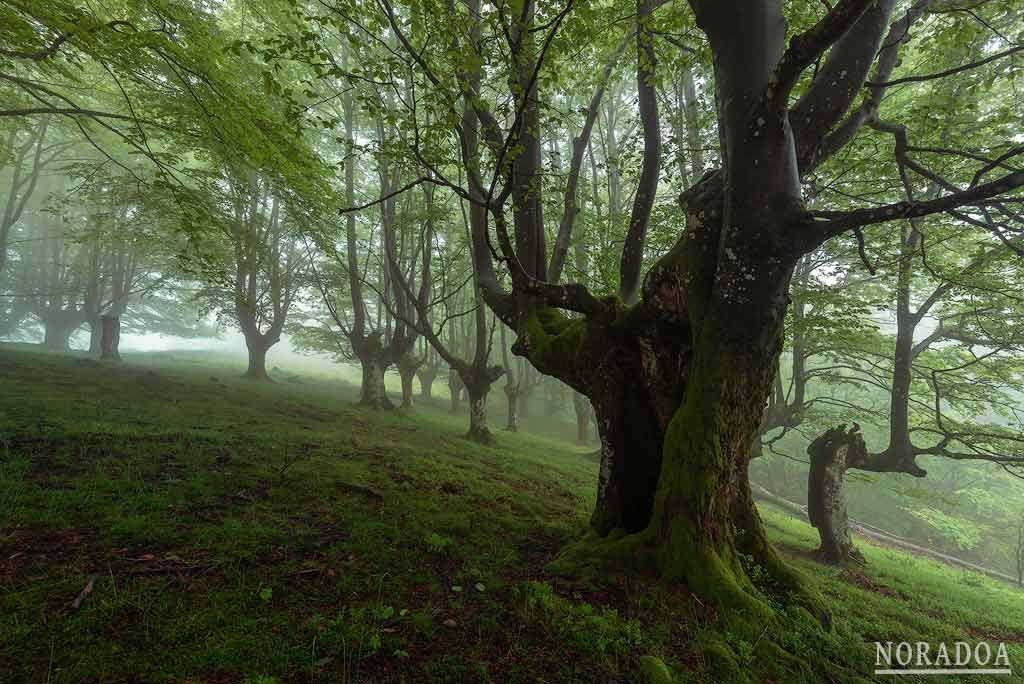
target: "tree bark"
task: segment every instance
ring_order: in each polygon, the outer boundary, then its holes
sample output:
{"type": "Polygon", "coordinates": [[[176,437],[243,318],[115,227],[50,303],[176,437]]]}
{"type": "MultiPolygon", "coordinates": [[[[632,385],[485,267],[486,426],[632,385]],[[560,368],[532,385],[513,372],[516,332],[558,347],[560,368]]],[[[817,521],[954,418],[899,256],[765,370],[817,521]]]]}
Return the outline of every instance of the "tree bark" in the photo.
{"type": "Polygon", "coordinates": [[[88,353],[91,355],[100,355],[102,349],[101,344],[103,332],[102,321],[101,316],[91,316],[88,322],[90,333],[90,339],[88,353]]]}
{"type": "Polygon", "coordinates": [[[269,376],[266,369],[266,355],[269,348],[262,340],[254,339],[247,336],[246,341],[248,353],[248,363],[245,377],[254,380],[269,380],[269,376]]]}
{"type": "Polygon", "coordinates": [[[812,525],[818,530],[821,542],[817,552],[822,559],[832,564],[863,563],[865,559],[853,543],[850,532],[844,490],[845,473],[850,465],[867,458],[865,443],[856,426],[847,432],[844,425],[829,430],[811,443],[807,450],[810,457],[810,467],[808,475],[808,516],[812,525]]]}
{"type": "Polygon", "coordinates": [[[102,359],[116,361],[121,361],[119,350],[120,328],[120,321],[119,317],[108,315],[104,315],[100,318],[102,331],[100,345],[102,359]]]}
{"type": "Polygon", "coordinates": [[[469,383],[465,386],[469,404],[470,422],[467,438],[475,442],[486,445],[494,444],[495,440],[487,425],[487,398],[490,381],[478,387],[476,383],[469,383]]]}
{"type": "Polygon", "coordinates": [[[385,374],[388,367],[379,356],[371,355],[360,359],[362,372],[362,378],[360,400],[360,404],[375,409],[391,409],[395,407],[388,397],[385,386],[385,374]]]}
{"type": "Polygon", "coordinates": [[[708,175],[682,198],[688,227],[681,239],[648,271],[638,304],[627,308],[616,302],[578,319],[547,308],[526,319],[512,351],[526,356],[539,371],[557,377],[590,399],[596,413],[601,445],[598,497],[591,523],[594,534],[565,549],[553,567],[575,573],[580,567],[627,566],[652,570],[667,579],[686,583],[690,589],[727,609],[740,611],[755,621],[773,619],[759,583],[769,582],[772,592],[789,592],[821,618],[821,608],[771,547],[750,492],[747,465],[781,352],[788,286],[799,253],[787,251],[772,239],[785,220],[786,205],[734,191],[731,206],[725,199],[722,171],[708,175]],[[754,227],[741,239],[721,229],[737,220],[754,227]],[[714,256],[727,249],[732,258],[718,262],[714,256]],[[752,574],[751,562],[761,569],[752,574]]]}

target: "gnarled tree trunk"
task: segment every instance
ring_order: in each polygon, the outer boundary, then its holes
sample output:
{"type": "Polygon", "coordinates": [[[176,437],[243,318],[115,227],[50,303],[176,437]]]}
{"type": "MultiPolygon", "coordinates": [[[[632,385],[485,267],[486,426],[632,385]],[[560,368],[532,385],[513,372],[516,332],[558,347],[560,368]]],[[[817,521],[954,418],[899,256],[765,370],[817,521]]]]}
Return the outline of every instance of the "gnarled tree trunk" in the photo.
{"type": "Polygon", "coordinates": [[[812,442],[807,449],[810,459],[807,511],[811,523],[819,532],[821,543],[817,553],[827,562],[838,564],[853,562],[863,563],[864,557],[854,545],[850,532],[844,492],[845,474],[848,467],[867,458],[865,443],[856,426],[847,432],[844,425],[827,431],[812,442]]]}
{"type": "Polygon", "coordinates": [[[470,382],[465,387],[469,405],[470,424],[467,436],[471,440],[481,444],[489,445],[494,443],[494,438],[487,425],[487,396],[491,382],[481,383],[470,382]]]}
{"type": "Polygon", "coordinates": [[[775,590],[800,592],[800,582],[770,547],[750,491],[747,466],[783,343],[783,325],[790,277],[798,255],[781,249],[770,238],[784,218],[763,209],[771,204],[754,193],[734,200],[733,219],[764,227],[751,238],[729,244],[735,258],[716,263],[723,231],[723,173],[708,174],[683,200],[689,227],[676,246],[649,271],[638,304],[627,308],[616,301],[578,320],[552,310],[540,310],[525,322],[513,351],[526,356],[542,373],[554,375],[590,399],[596,414],[601,447],[598,499],[590,524],[595,534],[564,551],[554,567],[567,569],[603,564],[645,566],[666,578],[685,582],[692,590],[728,608],[740,610],[757,620],[770,618],[771,612],[754,583],[768,581],[775,590]],[[750,562],[763,569],[752,575],[750,562]]]}
{"type": "Polygon", "coordinates": [[[385,374],[388,367],[378,355],[369,355],[360,359],[362,374],[360,401],[361,405],[376,409],[393,409],[394,405],[387,396],[385,385],[385,374]]]}

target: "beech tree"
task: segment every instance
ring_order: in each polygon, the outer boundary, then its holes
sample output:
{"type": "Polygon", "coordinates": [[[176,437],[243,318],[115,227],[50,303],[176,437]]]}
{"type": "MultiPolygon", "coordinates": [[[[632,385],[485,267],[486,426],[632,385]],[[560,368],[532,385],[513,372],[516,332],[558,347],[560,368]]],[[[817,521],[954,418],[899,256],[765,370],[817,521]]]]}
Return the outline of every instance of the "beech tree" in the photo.
{"type": "MultiPolygon", "coordinates": [[[[948,186],[931,198],[898,199],[838,210],[804,194],[801,181],[824,172],[839,153],[877,122],[910,30],[933,3],[922,0],[895,12],[896,2],[846,0],[823,12],[784,11],[779,3],[690,2],[694,18],[710,50],[716,96],[717,164],[682,193],[678,202],[686,223],[673,246],[643,273],[645,247],[660,166],[659,114],[653,75],[657,73],[654,3],[640,2],[635,10],[636,86],[644,149],[642,169],[621,254],[617,296],[598,297],[582,284],[562,283],[551,273],[567,243],[557,239],[550,257],[539,198],[543,185],[538,134],[547,53],[574,6],[543,7],[527,2],[517,11],[492,18],[493,41],[476,38],[471,30],[459,32],[459,51],[486,62],[501,40],[510,87],[502,96],[514,103],[511,125],[503,126],[482,87],[418,32],[433,16],[415,4],[399,8],[381,0],[381,10],[403,50],[403,60],[422,88],[451,103],[457,93],[481,122],[488,164],[475,158],[464,126],[451,127],[469,182],[465,187],[428,164],[422,181],[447,186],[487,213],[487,226],[473,230],[474,257],[479,287],[491,309],[518,334],[513,351],[591,399],[600,425],[602,461],[591,535],[562,553],[561,568],[629,566],[654,570],[667,579],[680,580],[726,610],[744,611],[760,624],[774,620],[748,569],[753,561],[772,585],[821,614],[820,605],[770,547],[751,496],[746,467],[778,366],[793,272],[801,259],[827,241],[872,226],[952,211],[968,216],[1024,183],[1024,174],[1004,164],[1019,151],[1010,140],[990,141],[991,155],[977,162],[972,180],[948,186]]],[[[456,8],[442,22],[467,21],[456,8]]]]}

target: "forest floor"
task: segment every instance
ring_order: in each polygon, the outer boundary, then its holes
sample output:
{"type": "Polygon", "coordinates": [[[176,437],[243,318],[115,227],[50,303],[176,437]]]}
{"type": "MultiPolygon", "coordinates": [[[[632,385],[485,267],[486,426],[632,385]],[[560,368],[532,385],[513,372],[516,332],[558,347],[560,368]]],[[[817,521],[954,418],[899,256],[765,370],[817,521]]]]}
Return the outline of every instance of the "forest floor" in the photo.
{"type": "MultiPolygon", "coordinates": [[[[358,388],[342,381],[280,371],[272,384],[246,382],[233,362],[187,353],[128,354],[123,365],[0,346],[0,683],[132,682],[281,684],[316,682],[591,682],[638,682],[638,657],[653,654],[668,663],[678,682],[717,683],[694,647],[709,630],[731,639],[727,627],[683,588],[625,575],[588,583],[555,577],[544,569],[562,545],[582,534],[592,505],[597,465],[592,450],[543,435],[497,432],[497,447],[479,447],[462,438],[467,418],[446,413],[447,402],[375,414],[353,404],[358,388]]],[[[773,540],[835,608],[832,633],[768,635],[791,652],[812,651],[869,675],[875,667],[875,641],[1007,642],[1012,663],[1024,674],[1024,593],[988,578],[880,547],[861,545],[869,563],[855,570],[827,568],[810,558],[816,536],[806,524],[767,507],[762,511],[773,540]]],[[[977,684],[1024,681],[1023,675],[966,677],[977,684]]],[[[733,650],[755,661],[761,646],[734,639],[733,650]]],[[[919,681],[954,682],[955,677],[926,677],[919,681]]]]}

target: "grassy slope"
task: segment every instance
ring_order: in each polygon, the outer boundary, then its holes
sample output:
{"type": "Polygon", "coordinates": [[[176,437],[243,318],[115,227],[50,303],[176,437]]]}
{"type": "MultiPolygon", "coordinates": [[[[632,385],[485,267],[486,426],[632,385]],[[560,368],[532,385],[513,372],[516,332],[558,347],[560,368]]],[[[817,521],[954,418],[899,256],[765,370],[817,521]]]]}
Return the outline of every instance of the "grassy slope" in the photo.
{"type": "MultiPolygon", "coordinates": [[[[730,636],[685,590],[625,576],[594,585],[550,577],[543,569],[560,545],[581,533],[593,499],[596,464],[586,450],[540,436],[500,434],[497,448],[480,448],[460,438],[466,420],[433,407],[375,415],[352,405],[355,387],[334,379],[254,385],[238,378],[239,369],[182,355],[135,355],[119,368],[81,358],[0,350],[0,682],[455,682],[632,682],[638,655],[661,655],[677,670],[679,681],[713,681],[693,647],[709,629],[730,636]],[[68,606],[92,576],[92,589],[77,611],[68,606]]],[[[837,607],[833,634],[797,633],[770,638],[870,671],[874,640],[1013,640],[1010,659],[1024,672],[1024,594],[989,580],[885,549],[865,547],[870,565],[862,572],[837,572],[808,560],[813,530],[783,514],[765,510],[772,535],[837,607]]],[[[733,649],[757,660],[757,645],[733,640],[733,649]]]]}

